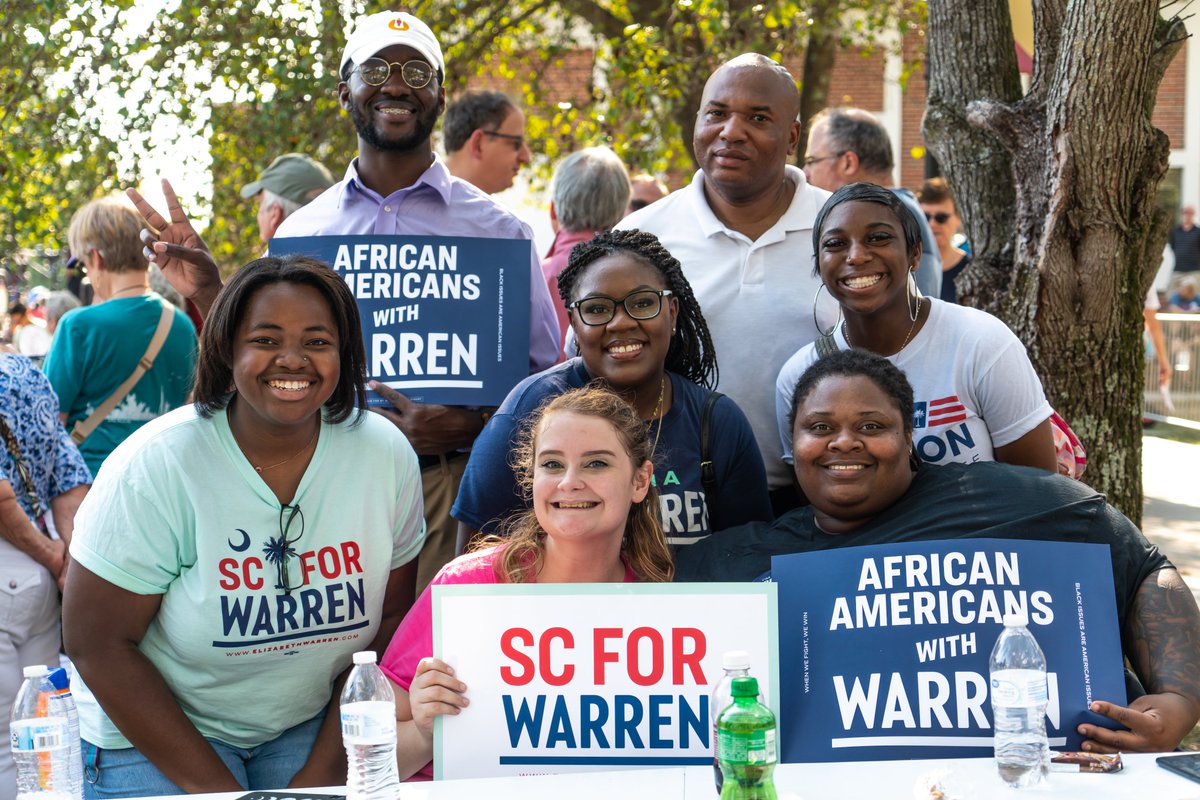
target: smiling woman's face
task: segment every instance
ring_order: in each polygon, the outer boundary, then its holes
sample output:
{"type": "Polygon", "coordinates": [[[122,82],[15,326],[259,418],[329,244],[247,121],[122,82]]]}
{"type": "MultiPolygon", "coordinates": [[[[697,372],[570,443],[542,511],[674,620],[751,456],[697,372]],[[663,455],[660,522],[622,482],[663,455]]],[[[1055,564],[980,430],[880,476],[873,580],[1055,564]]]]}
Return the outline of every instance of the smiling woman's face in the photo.
{"type": "Polygon", "coordinates": [[[813,505],[818,525],[828,533],[845,533],[868,521],[891,506],[909,488],[913,475],[909,460],[912,442],[898,406],[875,382],[864,376],[832,375],[821,380],[797,408],[793,429],[793,443],[796,476],[802,489],[813,505]]]}
{"type": "Polygon", "coordinates": [[[845,201],[832,209],[824,220],[819,239],[818,264],[821,278],[830,293],[842,306],[846,313],[871,314],[889,306],[902,307],[908,303],[907,280],[919,256],[908,252],[900,219],[887,207],[876,202],[860,201],[845,201]]]}
{"type": "MultiPolygon", "coordinates": [[[[678,313],[678,299],[669,296],[662,299],[659,313],[651,319],[633,319],[622,305],[618,304],[613,317],[606,325],[589,325],[583,322],[578,309],[571,311],[571,322],[585,366],[593,377],[604,378],[618,391],[648,392],[652,395],[658,392],[678,313]]],[[[665,280],[659,271],[641,259],[625,253],[616,253],[596,260],[581,274],[573,293],[576,301],[599,297],[620,301],[640,290],[662,291],[667,288],[665,280]]]]}

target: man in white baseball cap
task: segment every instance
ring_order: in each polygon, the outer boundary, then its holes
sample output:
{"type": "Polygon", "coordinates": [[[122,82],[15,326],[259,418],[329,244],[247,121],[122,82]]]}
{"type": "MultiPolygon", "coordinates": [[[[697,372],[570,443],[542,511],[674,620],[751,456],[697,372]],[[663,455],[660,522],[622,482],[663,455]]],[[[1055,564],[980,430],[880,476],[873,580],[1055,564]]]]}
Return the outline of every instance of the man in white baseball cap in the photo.
{"type": "Polygon", "coordinates": [[[389,46],[401,44],[411,46],[431,65],[436,69],[439,83],[443,82],[445,65],[443,55],[438,41],[430,28],[412,15],[405,12],[381,12],[360,19],[348,40],[340,62],[339,73],[345,81],[349,76],[348,67],[361,64],[389,46]]]}
{"type": "MultiPolygon", "coordinates": [[[[472,184],[453,176],[432,149],[431,134],[445,108],[445,62],[439,43],[429,27],[406,12],[386,12],[360,17],[349,38],[340,62],[338,100],[355,125],[359,154],[347,167],[344,179],[283,221],[274,237],[369,235],[408,235],[516,239],[530,242],[530,291],[529,374],[551,367],[559,354],[559,326],[528,226],[472,184]]],[[[416,562],[396,569],[406,579],[396,585],[418,592],[454,554],[458,524],[449,516],[470,448],[491,410],[415,403],[383,384],[371,388],[394,405],[395,411],[381,411],[404,432],[420,458],[427,529],[426,544],[416,562]]],[[[149,255],[168,275],[187,274],[189,283],[176,286],[206,312],[221,283],[211,256],[191,245],[199,240],[176,201],[169,207],[170,223],[142,201],[139,206],[161,241],[150,241],[149,255]]],[[[385,646],[392,630],[380,630],[385,646]]]]}
{"type": "MultiPolygon", "coordinates": [[[[521,239],[533,241],[532,229],[470,183],[452,176],[445,163],[433,152],[431,135],[445,108],[444,82],[446,65],[440,45],[429,27],[406,12],[368,14],[357,22],[340,60],[339,101],[353,121],[358,135],[359,155],[348,167],[344,180],[284,221],[275,237],[362,234],[384,235],[399,234],[521,239]]],[[[449,514],[466,463],[468,450],[489,415],[485,410],[414,403],[382,384],[374,389],[396,407],[385,413],[406,435],[421,459],[427,529],[427,542],[417,561],[417,593],[452,556],[458,527],[449,514]]],[[[559,336],[557,319],[536,253],[530,247],[530,374],[557,362],[559,336]]]]}

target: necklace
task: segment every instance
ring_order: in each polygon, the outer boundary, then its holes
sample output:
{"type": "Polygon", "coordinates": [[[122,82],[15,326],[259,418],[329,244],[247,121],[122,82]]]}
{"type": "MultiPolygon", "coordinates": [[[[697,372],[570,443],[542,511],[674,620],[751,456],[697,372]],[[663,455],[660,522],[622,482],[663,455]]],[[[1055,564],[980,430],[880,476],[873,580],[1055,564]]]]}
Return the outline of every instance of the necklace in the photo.
{"type": "Polygon", "coordinates": [[[658,420],[658,424],[651,452],[652,460],[657,448],[663,425],[663,419],[661,414],[664,397],[665,383],[665,372],[660,381],[660,390],[654,416],[658,420]]]}
{"type": "Polygon", "coordinates": [[[307,450],[316,438],[321,426],[318,424],[309,439],[302,448],[283,460],[267,466],[257,466],[250,459],[244,448],[239,441],[238,443],[239,448],[255,470],[259,474],[277,467],[289,462],[307,450]]]}
{"type": "MultiPolygon", "coordinates": [[[[888,355],[892,356],[899,354],[907,345],[911,339],[923,305],[924,297],[921,297],[918,302],[916,315],[911,324],[908,332],[900,348],[888,355]]],[[[842,333],[848,345],[855,347],[851,341],[848,333],[847,322],[843,319],[842,326],[842,333]]]]}
{"type": "Polygon", "coordinates": [[[143,284],[136,285],[125,287],[119,290],[114,291],[110,293],[109,298],[115,297],[116,295],[131,291],[135,291],[144,292],[148,287],[143,284]]]}

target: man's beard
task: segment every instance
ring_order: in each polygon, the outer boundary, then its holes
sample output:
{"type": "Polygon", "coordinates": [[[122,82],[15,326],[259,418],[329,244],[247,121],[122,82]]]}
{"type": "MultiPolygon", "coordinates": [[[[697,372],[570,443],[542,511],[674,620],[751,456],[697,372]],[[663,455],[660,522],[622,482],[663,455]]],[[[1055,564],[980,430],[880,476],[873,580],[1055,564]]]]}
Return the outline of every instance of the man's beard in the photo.
{"type": "Polygon", "coordinates": [[[384,138],[365,115],[359,105],[352,104],[350,111],[359,139],[379,151],[404,152],[412,151],[425,144],[429,139],[436,124],[437,115],[436,109],[413,115],[414,125],[410,132],[399,137],[390,139],[384,138]]]}

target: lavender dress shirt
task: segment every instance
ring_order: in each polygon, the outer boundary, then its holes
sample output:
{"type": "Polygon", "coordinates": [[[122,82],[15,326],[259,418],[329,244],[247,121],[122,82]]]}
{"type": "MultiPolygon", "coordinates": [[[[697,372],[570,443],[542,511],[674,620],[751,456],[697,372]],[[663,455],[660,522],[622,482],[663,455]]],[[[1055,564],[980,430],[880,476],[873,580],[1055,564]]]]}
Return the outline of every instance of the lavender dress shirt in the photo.
{"type": "Polygon", "coordinates": [[[451,175],[441,160],[435,156],[433,163],[414,184],[384,197],[362,184],[357,172],[357,159],[350,161],[344,179],[284,220],[275,235],[280,238],[331,235],[419,235],[522,239],[530,241],[530,338],[529,373],[534,374],[555,364],[560,351],[559,326],[533,244],[533,234],[528,225],[472,185],[451,175]]]}

